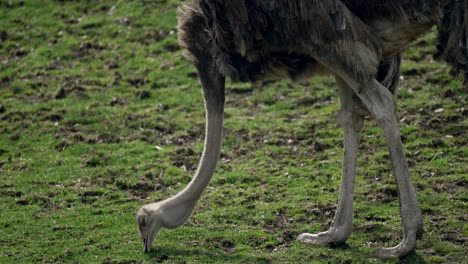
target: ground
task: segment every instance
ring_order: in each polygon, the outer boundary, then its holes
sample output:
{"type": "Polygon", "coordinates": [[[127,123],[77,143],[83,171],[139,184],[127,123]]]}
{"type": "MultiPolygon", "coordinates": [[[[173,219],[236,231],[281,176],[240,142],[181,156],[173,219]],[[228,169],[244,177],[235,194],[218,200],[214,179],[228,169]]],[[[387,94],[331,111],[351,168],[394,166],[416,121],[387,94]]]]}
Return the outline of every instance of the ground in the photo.
{"type": "MultiPolygon", "coordinates": [[[[298,233],[325,231],[334,216],[341,171],[342,147],[342,131],[336,124],[335,116],[339,107],[336,86],[332,78],[316,78],[302,84],[286,82],[252,85],[227,84],[225,138],[220,162],[215,175],[187,224],[177,230],[165,230],[158,237],[150,254],[145,254],[136,229],[135,213],[141,205],[169,197],[185,187],[194,172],[203,146],[204,121],[203,102],[195,70],[182,56],[176,40],[176,8],[180,1],[0,1],[0,263],[147,263],[151,262],[190,263],[381,263],[367,256],[376,247],[397,245],[401,235],[397,193],[382,133],[372,120],[367,120],[360,151],[355,204],[355,231],[347,243],[328,247],[314,247],[294,242],[298,233]]],[[[448,74],[449,68],[432,60],[435,32],[414,43],[404,57],[402,87],[397,95],[402,136],[424,218],[426,232],[413,254],[388,263],[461,263],[467,261],[468,216],[467,211],[467,128],[466,91],[459,81],[448,74]]]]}

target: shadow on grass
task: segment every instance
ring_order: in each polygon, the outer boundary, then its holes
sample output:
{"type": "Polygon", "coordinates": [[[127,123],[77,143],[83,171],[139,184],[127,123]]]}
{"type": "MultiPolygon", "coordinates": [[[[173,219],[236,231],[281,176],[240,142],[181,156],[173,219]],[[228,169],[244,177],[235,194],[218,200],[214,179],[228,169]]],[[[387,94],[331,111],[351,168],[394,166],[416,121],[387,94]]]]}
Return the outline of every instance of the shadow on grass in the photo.
{"type": "MultiPolygon", "coordinates": [[[[413,251],[408,255],[404,257],[399,258],[398,264],[427,264],[427,263],[423,258],[422,256],[413,251]]],[[[352,251],[352,252],[361,254],[362,252],[352,247],[351,247],[346,243],[335,243],[330,245],[329,244],[329,248],[339,251],[352,251]]]]}
{"type": "Polygon", "coordinates": [[[160,262],[171,261],[171,256],[182,256],[188,260],[200,260],[200,256],[206,257],[223,263],[271,263],[267,258],[248,256],[242,254],[236,253],[223,254],[205,250],[197,249],[177,249],[170,247],[159,246],[155,249],[151,250],[151,252],[147,255],[150,260],[160,262]]]}
{"type": "Polygon", "coordinates": [[[341,243],[333,243],[328,246],[332,249],[339,250],[349,250],[350,248],[350,247],[347,243],[343,242],[341,243]]]}
{"type": "MultiPolygon", "coordinates": [[[[158,263],[163,262],[170,262],[175,260],[172,256],[182,257],[188,260],[193,260],[198,261],[202,258],[208,258],[223,263],[271,263],[270,259],[263,257],[257,257],[244,255],[240,253],[223,253],[219,251],[210,251],[203,249],[179,249],[167,246],[159,246],[155,249],[151,250],[151,252],[147,254],[147,258],[158,263]]],[[[399,258],[398,264],[427,264],[427,263],[422,256],[413,251],[407,256],[399,258]]],[[[338,243],[329,245],[329,248],[338,251],[350,251],[358,254],[362,254],[362,252],[346,243],[338,243]]]]}
{"type": "Polygon", "coordinates": [[[422,256],[413,251],[408,255],[404,257],[400,258],[400,261],[397,263],[400,264],[424,264],[428,263],[422,258],[422,256]]]}

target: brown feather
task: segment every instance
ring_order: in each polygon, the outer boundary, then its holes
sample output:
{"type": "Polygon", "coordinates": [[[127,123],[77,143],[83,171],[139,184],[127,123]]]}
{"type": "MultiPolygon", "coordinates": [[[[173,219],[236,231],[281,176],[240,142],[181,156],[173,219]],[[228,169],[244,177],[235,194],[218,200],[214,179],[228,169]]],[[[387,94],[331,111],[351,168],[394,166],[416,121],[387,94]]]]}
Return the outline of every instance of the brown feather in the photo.
{"type": "Polygon", "coordinates": [[[332,54],[341,60],[337,64],[362,82],[375,78],[382,74],[382,62],[390,61],[404,50],[408,44],[440,21],[444,17],[439,36],[439,57],[449,62],[456,71],[462,71],[468,76],[465,62],[468,58],[466,51],[468,25],[468,0],[283,0],[193,0],[180,9],[179,18],[179,39],[181,44],[188,52],[190,58],[195,58],[208,49],[219,72],[235,80],[246,81],[254,81],[275,75],[279,78],[284,78],[285,72],[292,80],[320,66],[316,59],[319,54],[332,54]]]}

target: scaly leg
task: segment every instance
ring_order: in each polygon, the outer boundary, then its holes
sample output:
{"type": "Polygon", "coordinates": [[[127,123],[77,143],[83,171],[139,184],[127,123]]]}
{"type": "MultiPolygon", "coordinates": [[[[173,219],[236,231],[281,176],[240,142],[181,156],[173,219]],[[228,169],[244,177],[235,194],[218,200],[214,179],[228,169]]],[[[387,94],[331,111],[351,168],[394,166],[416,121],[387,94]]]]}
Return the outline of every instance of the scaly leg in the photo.
{"type": "Polygon", "coordinates": [[[386,139],[392,165],[394,177],[397,184],[400,201],[400,212],[403,228],[403,238],[399,245],[394,247],[378,249],[372,255],[379,258],[401,257],[408,254],[415,248],[417,238],[421,236],[423,232],[423,220],[413,185],[412,185],[400,135],[396,106],[393,95],[385,87],[375,80],[363,84],[354,80],[350,76],[343,75],[345,80],[353,89],[371,113],[376,119],[383,131],[386,139]]]}
{"type": "Polygon", "coordinates": [[[326,245],[332,243],[337,243],[344,242],[348,239],[352,232],[353,205],[354,189],[354,183],[356,172],[356,162],[360,138],[360,133],[363,126],[363,116],[358,113],[358,107],[353,97],[354,91],[342,80],[337,77],[337,82],[340,89],[341,103],[342,104],[340,112],[338,114],[338,121],[344,130],[344,157],[342,177],[338,206],[335,217],[328,231],[323,232],[316,234],[303,233],[296,239],[301,242],[316,245],[326,245]]]}
{"type": "MultiPolygon", "coordinates": [[[[396,106],[393,94],[384,86],[375,79],[367,80],[352,74],[353,70],[339,55],[328,52],[314,52],[314,56],[320,63],[339,76],[344,80],[359,98],[367,109],[373,116],[384,133],[391,161],[394,177],[396,181],[400,200],[400,212],[403,228],[403,236],[402,240],[398,245],[394,247],[378,249],[373,254],[373,256],[384,259],[394,257],[401,257],[407,255],[415,248],[417,238],[423,235],[423,220],[413,185],[412,185],[400,135],[396,106]]],[[[379,60],[379,54],[375,54],[370,50],[362,49],[361,51],[365,56],[370,64],[373,58],[379,60]]],[[[362,67],[370,67],[373,65],[369,64],[362,67]]],[[[359,48],[358,44],[355,48],[359,48]]]]}

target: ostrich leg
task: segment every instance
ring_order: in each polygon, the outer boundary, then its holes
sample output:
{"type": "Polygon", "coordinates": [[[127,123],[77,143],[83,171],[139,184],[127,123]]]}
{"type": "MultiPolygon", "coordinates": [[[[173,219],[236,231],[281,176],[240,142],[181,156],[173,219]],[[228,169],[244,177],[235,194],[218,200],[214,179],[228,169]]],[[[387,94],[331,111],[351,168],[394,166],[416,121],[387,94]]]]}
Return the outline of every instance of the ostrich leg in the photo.
{"type": "Polygon", "coordinates": [[[213,175],[219,158],[221,147],[223,123],[224,98],[224,88],[225,78],[216,71],[209,56],[199,56],[196,65],[202,86],[206,112],[206,130],[203,154],[199,163],[198,168],[189,184],[180,192],[174,196],[165,200],[155,203],[145,205],[141,207],[137,215],[137,223],[144,246],[145,251],[149,253],[153,240],[162,227],[171,229],[178,227],[185,223],[192,212],[194,207],[213,175]]]}
{"type": "Polygon", "coordinates": [[[316,234],[303,233],[296,239],[301,242],[316,245],[325,245],[333,243],[345,242],[352,233],[352,220],[353,210],[352,206],[354,194],[354,181],[356,173],[356,162],[361,131],[363,126],[363,116],[357,113],[357,107],[353,97],[354,91],[342,80],[337,77],[337,82],[340,89],[341,103],[341,109],[338,115],[338,121],[344,130],[344,157],[342,177],[338,207],[333,221],[328,231],[323,232],[316,234]]]}
{"type": "MultiPolygon", "coordinates": [[[[323,65],[334,72],[345,81],[348,85],[359,98],[367,109],[377,121],[385,136],[387,146],[390,156],[394,177],[396,181],[399,196],[400,208],[400,213],[403,229],[402,239],[398,246],[378,249],[372,253],[372,256],[384,259],[395,257],[401,257],[407,255],[415,248],[417,238],[423,235],[423,219],[420,210],[415,191],[410,178],[408,166],[403,149],[403,145],[401,141],[396,105],[393,95],[389,90],[375,79],[366,80],[360,79],[350,74],[353,70],[349,68],[350,66],[343,63],[339,55],[328,52],[329,53],[314,52],[314,57],[323,65]]],[[[370,59],[376,55],[369,51],[361,50],[370,59]]]]}
{"type": "Polygon", "coordinates": [[[386,139],[392,165],[394,177],[397,185],[400,202],[400,212],[403,228],[403,238],[399,245],[392,247],[379,249],[373,252],[373,256],[384,259],[394,257],[400,257],[409,254],[415,247],[417,238],[421,236],[423,232],[423,221],[415,191],[410,178],[408,167],[403,149],[403,145],[401,141],[395,101],[392,93],[377,81],[373,80],[363,84],[344,74],[342,76],[362,101],[375,118],[383,131],[386,139]]]}

